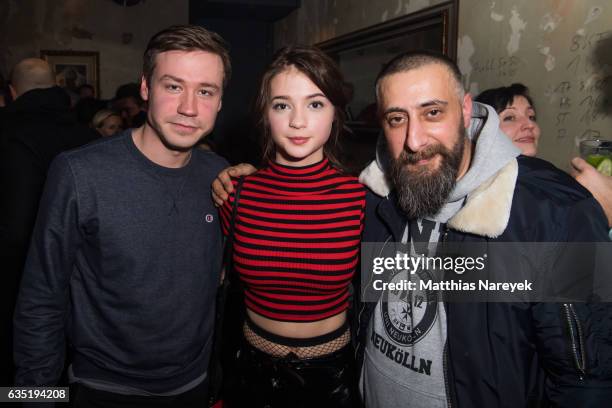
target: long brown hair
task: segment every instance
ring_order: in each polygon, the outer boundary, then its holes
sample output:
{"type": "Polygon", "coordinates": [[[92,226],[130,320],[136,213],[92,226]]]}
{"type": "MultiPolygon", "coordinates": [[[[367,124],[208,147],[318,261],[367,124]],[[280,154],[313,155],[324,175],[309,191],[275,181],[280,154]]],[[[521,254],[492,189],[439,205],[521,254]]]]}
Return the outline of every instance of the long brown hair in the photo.
{"type": "Polygon", "coordinates": [[[264,162],[274,161],[276,153],[276,147],[272,139],[268,120],[267,111],[270,101],[270,88],[272,79],[277,75],[292,67],[305,75],[319,88],[334,107],[334,118],[330,136],[323,149],[325,155],[332,165],[341,170],[345,169],[338,160],[339,138],[345,129],[347,96],[344,89],[343,77],[337,65],[331,58],[318,48],[311,46],[295,46],[281,48],[274,56],[272,61],[261,78],[259,92],[256,98],[253,111],[256,125],[259,129],[262,142],[263,158],[264,162]]]}

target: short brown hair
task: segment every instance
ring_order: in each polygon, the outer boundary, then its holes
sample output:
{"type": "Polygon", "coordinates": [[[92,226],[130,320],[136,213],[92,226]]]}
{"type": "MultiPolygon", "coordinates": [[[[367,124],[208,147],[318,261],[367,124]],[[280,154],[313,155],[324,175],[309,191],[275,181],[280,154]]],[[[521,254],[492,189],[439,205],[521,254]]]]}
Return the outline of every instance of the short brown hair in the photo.
{"type": "Polygon", "coordinates": [[[221,36],[200,26],[194,25],[177,25],[166,28],[154,35],[150,40],[144,53],[143,60],[143,74],[147,82],[150,83],[151,76],[155,68],[157,54],[169,51],[194,51],[198,50],[205,51],[218,55],[221,59],[224,67],[223,87],[225,88],[231,76],[231,64],[227,44],[221,36]]]}
{"type": "Polygon", "coordinates": [[[318,48],[311,46],[300,46],[296,45],[282,48],[276,53],[261,79],[259,92],[255,101],[254,110],[255,121],[262,137],[263,159],[267,161],[273,161],[276,153],[275,145],[270,133],[270,127],[267,115],[267,109],[271,99],[270,91],[271,81],[275,76],[292,67],[307,76],[322,92],[334,106],[334,118],[330,136],[324,147],[324,155],[337,169],[344,170],[338,159],[339,139],[345,129],[347,96],[344,87],[343,77],[336,63],[331,58],[318,48]]]}
{"type": "Polygon", "coordinates": [[[503,87],[488,89],[479,94],[474,100],[491,106],[495,109],[497,113],[500,113],[512,104],[517,96],[521,96],[524,97],[535,111],[535,109],[533,101],[529,94],[529,89],[521,83],[514,83],[508,87],[503,87]]]}

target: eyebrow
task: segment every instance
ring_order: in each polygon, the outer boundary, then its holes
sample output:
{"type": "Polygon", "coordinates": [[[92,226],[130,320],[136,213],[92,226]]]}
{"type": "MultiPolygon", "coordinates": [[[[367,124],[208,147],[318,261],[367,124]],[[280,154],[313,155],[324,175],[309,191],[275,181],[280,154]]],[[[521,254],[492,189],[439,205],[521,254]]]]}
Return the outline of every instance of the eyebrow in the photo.
{"type": "MultiPolygon", "coordinates": [[[[327,98],[324,94],[320,93],[316,93],[314,94],[308,95],[307,94],[306,99],[316,98],[317,97],[322,97],[327,98]]],[[[284,95],[280,95],[272,97],[272,100],[277,99],[285,100],[289,100],[291,99],[290,96],[284,95]]]]}
{"type": "MultiPolygon", "coordinates": [[[[437,99],[433,99],[433,100],[426,101],[418,105],[420,108],[424,108],[432,106],[440,105],[447,106],[449,102],[437,99]]],[[[383,115],[386,115],[390,113],[401,113],[408,114],[408,111],[406,109],[398,107],[390,107],[383,112],[383,115]]]]}
{"type": "Polygon", "coordinates": [[[437,99],[435,99],[428,101],[424,102],[419,105],[421,107],[426,107],[438,105],[442,105],[444,106],[448,105],[448,102],[446,101],[441,100],[437,99]]]}
{"type": "MultiPolygon", "coordinates": [[[[517,108],[513,106],[507,106],[507,107],[503,109],[506,110],[517,110],[517,108]]],[[[527,106],[526,110],[533,110],[535,113],[535,108],[534,110],[533,106],[529,105],[530,106],[527,106]]]]}
{"type": "MultiPolygon", "coordinates": [[[[160,79],[160,80],[169,79],[182,84],[186,82],[182,79],[168,74],[164,74],[160,79]]],[[[205,87],[212,88],[218,90],[219,86],[215,84],[206,82],[202,82],[198,85],[205,87]]]]}
{"type": "Polygon", "coordinates": [[[390,107],[383,112],[383,115],[386,115],[392,113],[401,113],[408,114],[407,110],[402,108],[396,107],[390,107]]]}

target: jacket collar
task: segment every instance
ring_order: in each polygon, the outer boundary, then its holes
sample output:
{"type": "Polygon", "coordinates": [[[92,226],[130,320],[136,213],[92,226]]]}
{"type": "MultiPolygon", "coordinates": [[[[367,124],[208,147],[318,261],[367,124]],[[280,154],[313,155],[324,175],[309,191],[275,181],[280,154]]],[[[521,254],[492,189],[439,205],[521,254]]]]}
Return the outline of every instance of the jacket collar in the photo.
{"type": "MultiPolygon", "coordinates": [[[[498,238],[505,230],[509,221],[512,203],[518,172],[518,162],[514,159],[468,195],[463,206],[447,223],[449,228],[466,233],[469,233],[490,238],[498,238]]],[[[376,194],[385,198],[379,205],[377,211],[397,240],[401,233],[402,223],[396,222],[404,218],[395,204],[395,199],[385,175],[374,160],[360,175],[359,180],[367,186],[376,194]]]]}
{"type": "Polygon", "coordinates": [[[383,198],[378,204],[376,208],[376,213],[384,223],[391,234],[394,241],[396,242],[400,242],[408,219],[396,204],[396,199],[395,194],[392,193],[391,195],[383,198]]]}
{"type": "Polygon", "coordinates": [[[514,159],[467,196],[464,206],[448,221],[447,225],[454,230],[497,239],[505,230],[509,221],[516,182],[518,175],[518,162],[514,159]]]}

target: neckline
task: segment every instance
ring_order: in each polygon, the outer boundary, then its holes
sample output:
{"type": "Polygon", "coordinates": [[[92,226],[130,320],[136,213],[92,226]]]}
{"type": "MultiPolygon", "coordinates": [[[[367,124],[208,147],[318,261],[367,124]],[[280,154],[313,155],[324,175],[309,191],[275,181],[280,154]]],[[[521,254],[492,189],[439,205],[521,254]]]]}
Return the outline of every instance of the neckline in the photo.
{"type": "Polygon", "coordinates": [[[193,162],[193,156],[189,160],[184,166],[176,168],[166,167],[158,164],[149,159],[136,145],[134,142],[132,134],[133,129],[128,129],[124,131],[125,136],[124,141],[128,148],[135,158],[149,169],[155,172],[156,174],[164,176],[179,177],[187,173],[192,166],[193,162]]]}
{"type": "Polygon", "coordinates": [[[299,178],[316,176],[322,174],[331,168],[328,159],[324,157],[322,160],[316,163],[304,166],[291,166],[282,164],[272,161],[268,162],[268,167],[271,172],[280,175],[287,177],[297,177],[299,178]]]}

